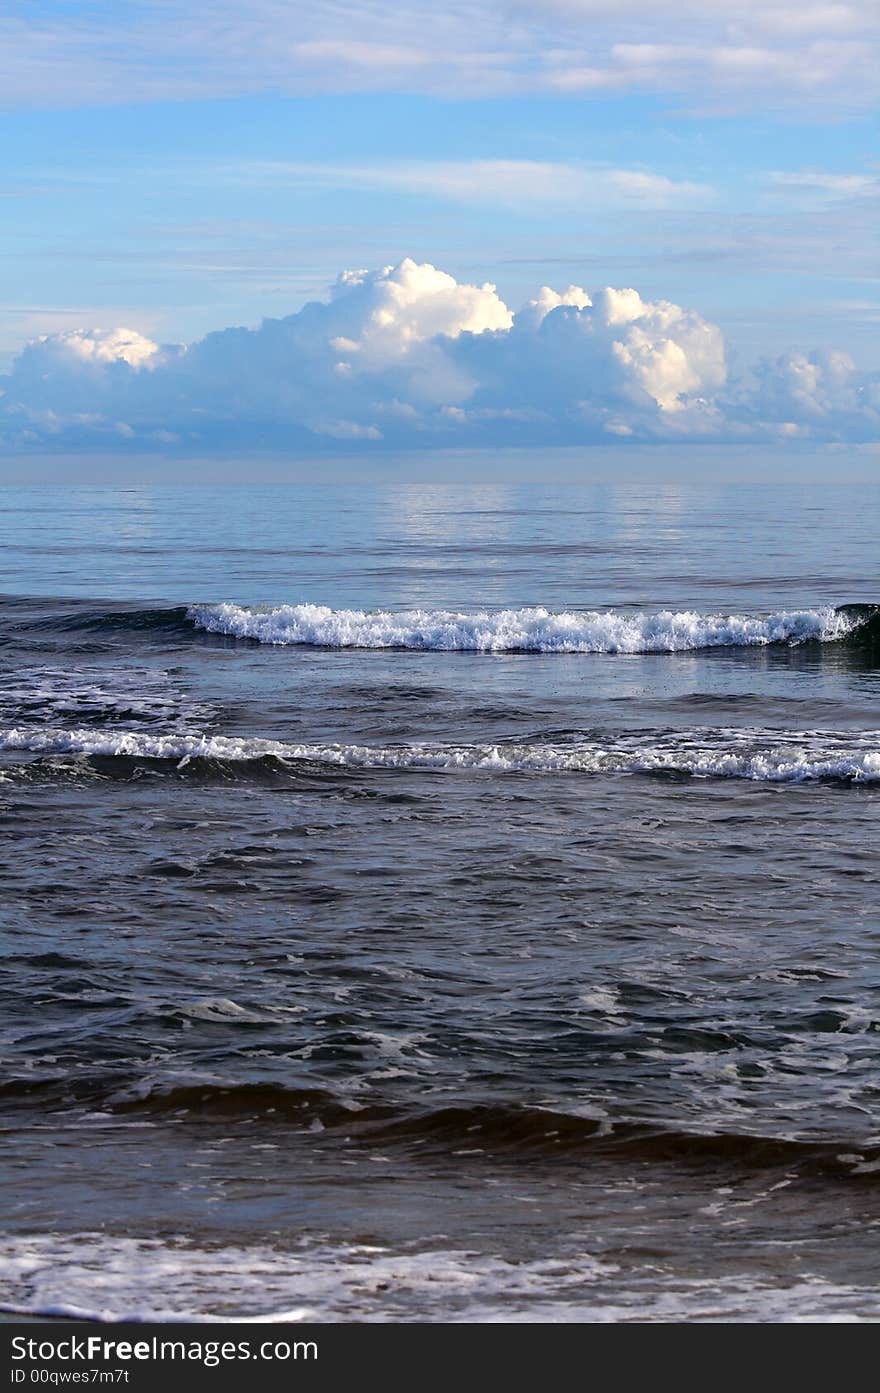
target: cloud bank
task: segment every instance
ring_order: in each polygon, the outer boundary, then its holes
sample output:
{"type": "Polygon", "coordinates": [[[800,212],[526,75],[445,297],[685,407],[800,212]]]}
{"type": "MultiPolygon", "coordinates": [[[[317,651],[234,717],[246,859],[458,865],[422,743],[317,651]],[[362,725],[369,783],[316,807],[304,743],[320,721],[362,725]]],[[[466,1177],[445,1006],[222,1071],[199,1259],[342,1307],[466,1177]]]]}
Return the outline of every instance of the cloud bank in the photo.
{"type": "Polygon", "coordinates": [[[188,345],[160,345],[131,329],[83,329],[42,336],[26,345],[0,383],[0,445],[7,450],[99,448],[215,450],[349,448],[576,444],[615,441],[874,440],[880,430],[880,374],[861,373],[848,355],[827,350],[791,353],[757,363],[743,375],[730,374],[722,331],[693,310],[665,300],[647,301],[633,288],[543,288],[514,314],[491,283],[465,284],[433,266],[408,260],[377,270],[342,273],[327,299],[254,328],[228,328],[188,345]]]}

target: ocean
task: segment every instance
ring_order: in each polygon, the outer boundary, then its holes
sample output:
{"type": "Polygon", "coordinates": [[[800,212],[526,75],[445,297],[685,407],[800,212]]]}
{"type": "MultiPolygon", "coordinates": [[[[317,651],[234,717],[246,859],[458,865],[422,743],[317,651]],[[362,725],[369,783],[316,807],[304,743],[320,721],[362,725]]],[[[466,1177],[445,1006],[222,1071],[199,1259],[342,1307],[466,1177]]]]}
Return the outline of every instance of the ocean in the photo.
{"type": "Polygon", "coordinates": [[[880,622],[855,606],[879,603],[880,488],[825,485],[401,485],[4,488],[0,494],[0,817],[2,821],[0,1303],[7,1312],[144,1318],[360,1321],[877,1321],[880,1223],[880,622]]]}

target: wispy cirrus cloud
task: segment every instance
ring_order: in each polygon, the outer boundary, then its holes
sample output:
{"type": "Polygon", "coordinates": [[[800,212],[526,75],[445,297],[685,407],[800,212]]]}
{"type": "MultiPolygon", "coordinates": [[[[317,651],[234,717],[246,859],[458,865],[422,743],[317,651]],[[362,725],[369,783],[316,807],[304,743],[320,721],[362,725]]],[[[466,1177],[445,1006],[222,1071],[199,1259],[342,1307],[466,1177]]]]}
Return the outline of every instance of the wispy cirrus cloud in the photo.
{"type": "Polygon", "coordinates": [[[537,91],[586,94],[649,90],[717,109],[755,101],[769,107],[801,106],[811,114],[868,108],[876,99],[880,16],[874,4],[816,3],[798,7],[787,0],[666,0],[510,0],[506,3],[412,0],[396,5],[365,0],[300,7],[278,0],[142,0],[140,4],[70,7],[47,0],[9,0],[0,22],[0,98],[4,105],[58,106],[204,98],[280,91],[289,93],[375,91],[424,92],[448,98],[487,97],[537,91]]]}
{"type": "Polygon", "coordinates": [[[467,203],[503,203],[519,207],[548,204],[622,206],[633,203],[662,208],[705,204],[714,197],[709,185],[673,179],[649,170],[611,168],[600,164],[494,159],[468,160],[418,160],[349,164],[272,161],[261,161],[232,168],[227,173],[246,182],[269,181],[330,188],[389,191],[414,194],[467,203]]]}
{"type": "Polygon", "coordinates": [[[880,174],[860,172],[846,173],[815,170],[803,170],[788,172],[772,171],[766,177],[766,183],[772,188],[815,195],[824,200],[836,200],[859,199],[867,197],[880,197],[880,174]]]}

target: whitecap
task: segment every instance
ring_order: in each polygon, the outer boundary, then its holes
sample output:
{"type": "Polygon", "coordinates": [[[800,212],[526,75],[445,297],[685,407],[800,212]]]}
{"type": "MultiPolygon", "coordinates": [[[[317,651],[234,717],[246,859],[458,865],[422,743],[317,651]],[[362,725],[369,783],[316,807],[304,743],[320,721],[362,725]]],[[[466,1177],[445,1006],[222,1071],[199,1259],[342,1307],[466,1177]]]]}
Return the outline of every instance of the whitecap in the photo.
{"type": "Polygon", "coordinates": [[[0,728],[0,750],[55,756],[125,757],[180,762],[194,759],[239,762],[273,759],[283,764],[314,763],[343,768],[451,772],[607,775],[666,774],[705,778],[731,778],[770,783],[807,783],[830,779],[864,783],[880,781],[880,732],[851,733],[744,730],[683,732],[666,736],[632,736],[609,742],[458,744],[420,743],[371,746],[352,744],[293,743],[243,736],[200,734],[161,735],[137,731],[52,730],[39,727],[0,728]]]}
{"type": "Polygon", "coordinates": [[[616,654],[683,651],[723,646],[755,646],[811,640],[830,641],[851,632],[854,622],[830,608],[783,611],[765,616],[731,615],[702,615],[695,612],[664,610],[654,614],[625,614],[612,611],[553,612],[543,607],[467,612],[440,610],[368,611],[304,604],[259,608],[224,603],[191,606],[186,613],[198,629],[272,644],[474,652],[599,653],[616,654]]]}

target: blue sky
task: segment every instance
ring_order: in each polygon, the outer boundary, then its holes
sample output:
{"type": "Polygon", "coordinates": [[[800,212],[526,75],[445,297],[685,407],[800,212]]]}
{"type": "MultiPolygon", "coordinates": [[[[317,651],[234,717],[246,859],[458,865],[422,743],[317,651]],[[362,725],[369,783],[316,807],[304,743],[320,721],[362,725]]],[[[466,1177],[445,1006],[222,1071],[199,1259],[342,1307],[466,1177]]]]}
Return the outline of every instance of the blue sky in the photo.
{"type": "Polygon", "coordinates": [[[0,372],[32,337],[123,325],[158,343],[192,343],[210,331],[289,316],[308,301],[323,297],[341,270],[396,265],[406,257],[441,268],[463,284],[493,283],[514,312],[542,286],[635,287],[645,302],[673,301],[721,328],[733,377],[764,355],[840,351],[869,375],[880,368],[877,237],[880,187],[876,107],[877,16],[873,5],[740,3],[566,0],[524,6],[294,5],[258,0],[251,6],[171,0],[86,5],[12,1],[0,23],[4,142],[0,276],[0,372]]]}

